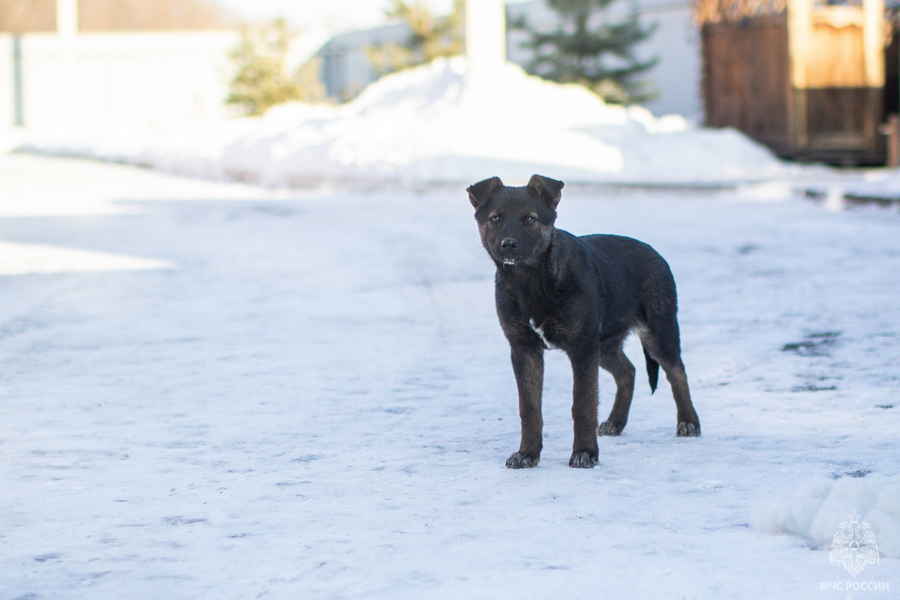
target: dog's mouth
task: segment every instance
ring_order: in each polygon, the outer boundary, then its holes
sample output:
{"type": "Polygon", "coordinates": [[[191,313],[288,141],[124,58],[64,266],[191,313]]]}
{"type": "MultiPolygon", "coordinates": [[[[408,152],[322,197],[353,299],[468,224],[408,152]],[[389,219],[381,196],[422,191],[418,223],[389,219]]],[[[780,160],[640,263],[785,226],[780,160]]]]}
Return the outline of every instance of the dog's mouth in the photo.
{"type": "Polygon", "coordinates": [[[512,257],[506,257],[502,259],[502,264],[508,266],[515,266],[517,263],[517,259],[512,257]]]}

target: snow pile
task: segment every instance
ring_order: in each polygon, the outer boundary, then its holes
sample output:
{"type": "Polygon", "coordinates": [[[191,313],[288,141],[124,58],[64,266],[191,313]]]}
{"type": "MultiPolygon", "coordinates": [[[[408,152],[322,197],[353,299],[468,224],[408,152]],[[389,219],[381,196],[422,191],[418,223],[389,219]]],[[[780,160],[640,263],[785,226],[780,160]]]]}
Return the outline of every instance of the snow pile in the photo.
{"type": "Polygon", "coordinates": [[[709,183],[765,179],[783,173],[785,169],[766,149],[732,130],[708,130],[691,127],[681,116],[655,117],[644,108],[608,106],[582,87],[555,84],[527,75],[519,66],[507,65],[490,80],[469,85],[464,58],[453,58],[383,78],[350,103],[338,107],[291,104],[276,108],[262,118],[203,124],[194,123],[156,131],[88,127],[72,131],[32,132],[26,149],[134,163],[192,175],[254,181],[275,186],[350,180],[399,180],[407,182],[469,182],[496,174],[520,182],[536,171],[574,182],[709,183]]]}
{"type": "Polygon", "coordinates": [[[900,476],[881,477],[871,476],[865,477],[844,477],[834,480],[821,481],[803,486],[789,494],[787,499],[768,497],[756,504],[753,516],[754,528],[771,533],[796,535],[808,540],[814,547],[825,549],[831,546],[833,537],[843,523],[854,517],[868,524],[875,534],[880,555],[891,557],[900,557],[900,476]]]}

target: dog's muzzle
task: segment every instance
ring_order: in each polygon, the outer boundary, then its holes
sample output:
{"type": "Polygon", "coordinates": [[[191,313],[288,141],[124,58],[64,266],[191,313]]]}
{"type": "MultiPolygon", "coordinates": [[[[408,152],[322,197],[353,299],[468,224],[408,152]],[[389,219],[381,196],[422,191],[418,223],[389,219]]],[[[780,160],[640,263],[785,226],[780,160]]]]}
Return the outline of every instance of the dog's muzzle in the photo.
{"type": "MultiPolygon", "coordinates": [[[[517,239],[510,237],[506,237],[501,240],[499,246],[500,253],[510,252],[514,252],[518,246],[517,239]]],[[[516,258],[512,256],[502,256],[502,264],[508,266],[515,266],[517,262],[516,258]]]]}

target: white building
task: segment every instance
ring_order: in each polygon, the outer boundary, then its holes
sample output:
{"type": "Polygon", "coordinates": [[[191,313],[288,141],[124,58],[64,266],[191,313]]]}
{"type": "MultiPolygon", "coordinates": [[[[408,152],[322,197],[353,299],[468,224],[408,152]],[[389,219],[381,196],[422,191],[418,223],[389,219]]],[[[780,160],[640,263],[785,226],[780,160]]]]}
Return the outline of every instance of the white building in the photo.
{"type": "Polygon", "coordinates": [[[233,69],[227,55],[240,39],[236,32],[211,32],[91,33],[68,36],[46,33],[30,33],[17,37],[0,33],[0,129],[10,125],[23,125],[36,128],[74,127],[96,123],[142,126],[186,120],[223,118],[233,113],[224,103],[233,69]]]}
{"type": "Polygon", "coordinates": [[[316,52],[321,60],[321,75],[328,97],[339,100],[344,100],[357,94],[367,85],[377,78],[377,74],[370,61],[366,49],[371,46],[383,44],[404,44],[410,35],[410,30],[405,24],[398,22],[370,28],[355,30],[335,35],[316,52]]]}
{"type": "MultiPolygon", "coordinates": [[[[644,75],[658,95],[645,105],[656,114],[680,114],[692,119],[702,120],[701,72],[701,51],[699,30],[693,20],[693,4],[691,0],[634,0],[634,5],[628,0],[620,0],[614,4],[612,15],[617,20],[628,13],[634,6],[637,10],[644,25],[655,23],[658,27],[652,36],[637,47],[637,55],[644,59],[656,56],[660,62],[644,75]]],[[[508,4],[507,10],[510,20],[523,17],[535,27],[551,29],[556,26],[556,16],[543,0],[533,0],[529,2],[508,4]]],[[[526,33],[512,30],[508,36],[508,60],[524,65],[530,61],[530,50],[521,48],[521,44],[527,37],[526,33]]]]}

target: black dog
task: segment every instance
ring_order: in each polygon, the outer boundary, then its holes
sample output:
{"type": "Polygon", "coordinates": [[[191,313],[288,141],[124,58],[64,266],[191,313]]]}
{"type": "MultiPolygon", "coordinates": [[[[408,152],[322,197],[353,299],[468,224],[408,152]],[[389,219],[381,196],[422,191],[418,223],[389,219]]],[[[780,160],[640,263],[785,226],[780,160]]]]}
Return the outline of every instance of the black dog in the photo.
{"type": "Polygon", "coordinates": [[[564,350],[571,360],[574,378],[573,406],[574,438],[570,467],[593,467],[598,461],[597,435],[619,435],[626,425],[634,389],[635,369],[622,350],[624,340],[632,329],[640,333],[651,389],[655,391],[661,364],[671,385],[677,409],[677,436],[700,436],[700,422],[691,400],[686,373],[681,359],[675,281],[667,263],[652,247],[634,239],[612,235],[575,236],[554,226],[563,182],[534,174],[526,187],[507,187],[495,176],[467,188],[484,245],[497,267],[495,291],[499,321],[510,344],[512,363],[517,383],[521,424],[521,446],[505,463],[510,469],[537,466],[542,448],[542,418],[543,350],[552,346],[564,350]],[[613,374],[618,389],[609,418],[598,427],[598,366],[613,374]]]}

